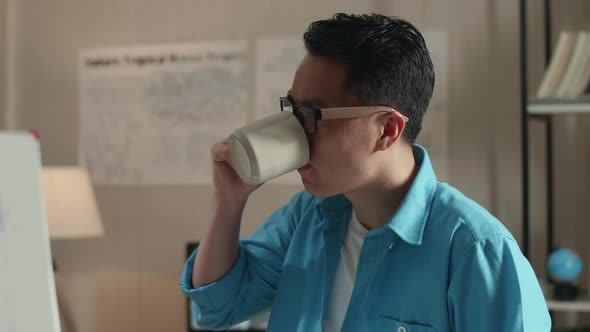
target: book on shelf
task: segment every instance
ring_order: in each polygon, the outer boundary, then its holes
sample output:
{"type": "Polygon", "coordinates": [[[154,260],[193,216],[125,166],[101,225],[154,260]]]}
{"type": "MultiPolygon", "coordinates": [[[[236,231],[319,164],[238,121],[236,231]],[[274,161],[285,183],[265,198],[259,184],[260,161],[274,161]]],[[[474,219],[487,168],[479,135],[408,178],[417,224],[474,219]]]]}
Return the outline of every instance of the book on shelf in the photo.
{"type": "Polygon", "coordinates": [[[550,98],[565,99],[578,98],[587,93],[590,83],[590,31],[564,31],[560,33],[555,49],[536,95],[538,99],[550,98]]]}

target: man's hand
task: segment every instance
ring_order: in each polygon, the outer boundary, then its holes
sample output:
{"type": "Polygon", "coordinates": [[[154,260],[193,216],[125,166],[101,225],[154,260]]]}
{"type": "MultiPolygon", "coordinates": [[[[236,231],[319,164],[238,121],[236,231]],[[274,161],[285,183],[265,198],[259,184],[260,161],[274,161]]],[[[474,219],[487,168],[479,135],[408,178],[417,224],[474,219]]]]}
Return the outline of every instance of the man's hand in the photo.
{"type": "Polygon", "coordinates": [[[263,184],[253,185],[243,182],[231,165],[228,148],[229,139],[227,138],[213,145],[211,152],[213,171],[214,195],[211,208],[212,215],[209,223],[200,240],[199,249],[195,260],[192,279],[194,287],[200,287],[219,279],[229,271],[236,261],[239,253],[239,237],[242,214],[250,194],[263,184]]]}
{"type": "Polygon", "coordinates": [[[234,199],[240,201],[248,198],[250,194],[260,187],[262,184],[255,185],[244,183],[234,169],[229,156],[229,137],[223,140],[214,144],[211,150],[211,156],[213,165],[213,182],[216,196],[225,199],[234,199]]]}

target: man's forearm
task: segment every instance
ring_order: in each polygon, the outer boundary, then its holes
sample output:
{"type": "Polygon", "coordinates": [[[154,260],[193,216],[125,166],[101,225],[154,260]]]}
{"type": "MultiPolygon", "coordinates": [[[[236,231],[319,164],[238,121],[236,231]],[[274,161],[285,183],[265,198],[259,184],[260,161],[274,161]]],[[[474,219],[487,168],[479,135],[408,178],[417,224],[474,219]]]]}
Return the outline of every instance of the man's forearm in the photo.
{"type": "Polygon", "coordinates": [[[209,284],[223,277],[233,266],[239,254],[239,238],[241,219],[247,198],[241,199],[233,199],[215,195],[212,201],[212,216],[205,232],[200,241],[197,255],[195,261],[192,279],[195,288],[209,284]]]}

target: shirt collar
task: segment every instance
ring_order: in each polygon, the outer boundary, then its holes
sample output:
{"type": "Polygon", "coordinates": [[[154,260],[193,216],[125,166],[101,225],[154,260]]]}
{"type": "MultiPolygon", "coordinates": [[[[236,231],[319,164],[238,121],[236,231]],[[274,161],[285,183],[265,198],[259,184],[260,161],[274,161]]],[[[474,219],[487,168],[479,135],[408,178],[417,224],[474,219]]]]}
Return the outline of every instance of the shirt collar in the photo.
{"type": "MultiPolygon", "coordinates": [[[[419,168],[418,172],[409,190],[400,206],[385,226],[368,233],[379,232],[386,230],[391,230],[397,234],[402,240],[412,245],[421,245],[425,226],[428,218],[433,197],[436,189],[437,181],[434,171],[427,152],[421,145],[413,144],[413,150],[414,158],[419,168]]],[[[328,219],[335,220],[344,213],[349,216],[352,210],[351,202],[342,194],[318,199],[317,209],[328,219]]]]}

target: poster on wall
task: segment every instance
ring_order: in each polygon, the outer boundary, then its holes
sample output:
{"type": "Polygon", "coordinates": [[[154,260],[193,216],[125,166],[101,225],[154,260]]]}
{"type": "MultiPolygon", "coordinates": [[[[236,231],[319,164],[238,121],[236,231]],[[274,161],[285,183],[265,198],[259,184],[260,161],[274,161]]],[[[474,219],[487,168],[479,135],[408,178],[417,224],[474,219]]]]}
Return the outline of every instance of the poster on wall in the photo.
{"type": "Polygon", "coordinates": [[[283,38],[269,38],[257,40],[256,47],[256,106],[255,115],[257,119],[267,116],[275,114],[279,111],[279,98],[285,96],[291,87],[296,69],[304,58],[306,52],[302,37],[285,37],[283,38]]]}
{"type": "Polygon", "coordinates": [[[449,181],[449,164],[448,160],[449,152],[449,111],[448,106],[449,90],[448,69],[449,65],[448,44],[448,34],[444,31],[436,31],[425,31],[423,35],[433,63],[435,71],[435,88],[426,114],[423,120],[423,126],[416,143],[424,146],[427,150],[439,181],[445,182],[449,181]]]}
{"type": "Polygon", "coordinates": [[[211,183],[210,149],[215,142],[224,138],[234,129],[245,124],[247,120],[248,95],[247,41],[218,41],[214,42],[184,43],[89,49],[79,52],[80,160],[88,169],[94,184],[103,185],[166,185],[211,183]]]}
{"type": "MultiPolygon", "coordinates": [[[[260,39],[256,41],[256,89],[255,118],[258,119],[275,114],[280,112],[279,101],[280,97],[286,96],[291,87],[294,75],[297,68],[303,59],[306,52],[302,37],[281,37],[260,39]]],[[[270,181],[270,183],[283,184],[301,184],[301,180],[299,174],[295,171],[270,181]]]]}

